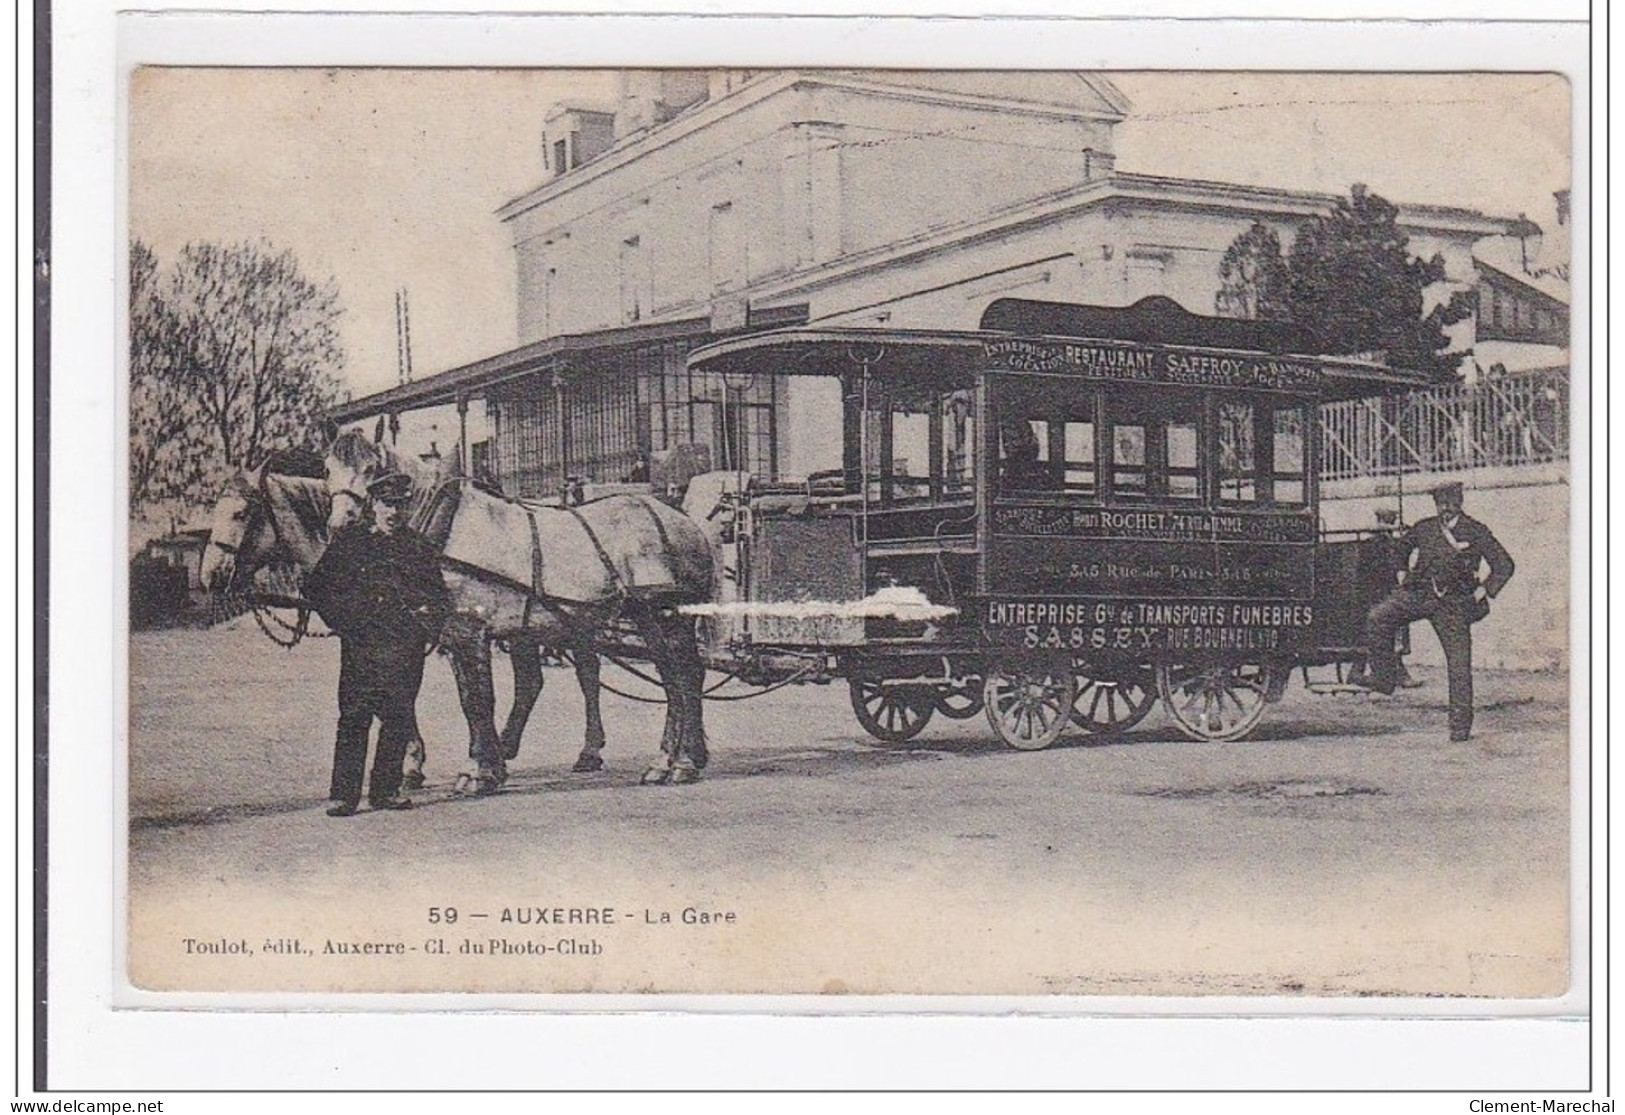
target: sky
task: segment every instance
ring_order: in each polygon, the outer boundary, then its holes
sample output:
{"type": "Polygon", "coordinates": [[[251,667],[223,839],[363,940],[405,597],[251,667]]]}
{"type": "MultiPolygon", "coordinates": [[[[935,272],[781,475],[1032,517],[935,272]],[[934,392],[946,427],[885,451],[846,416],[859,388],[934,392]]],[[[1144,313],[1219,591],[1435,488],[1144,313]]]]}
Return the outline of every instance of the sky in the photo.
{"type": "MultiPolygon", "coordinates": [[[[496,209],[542,182],[541,131],[547,107],[560,99],[612,100],[616,78],[607,71],[147,68],[135,72],[129,104],[129,231],[168,261],[186,242],[260,240],[293,250],[311,276],[336,280],[343,304],[347,386],[358,396],[396,383],[395,292],[408,291],[415,376],[422,377],[513,348],[516,333],[512,249],[496,209]]],[[[1551,224],[1552,191],[1569,186],[1569,88],[1562,76],[1171,73],[1108,74],[1134,107],[1116,131],[1117,168],[1122,171],[1334,192],[1360,181],[1390,200],[1455,205],[1551,224]]]]}

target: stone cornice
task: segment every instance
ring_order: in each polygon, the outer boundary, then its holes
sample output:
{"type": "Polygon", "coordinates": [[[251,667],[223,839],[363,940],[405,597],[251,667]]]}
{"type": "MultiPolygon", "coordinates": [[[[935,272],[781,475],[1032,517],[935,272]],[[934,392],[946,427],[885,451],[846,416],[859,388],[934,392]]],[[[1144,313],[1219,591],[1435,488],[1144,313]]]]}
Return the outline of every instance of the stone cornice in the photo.
{"type": "MultiPolygon", "coordinates": [[[[995,211],[967,223],[929,231],[896,243],[847,256],[760,286],[746,293],[769,300],[810,291],[877,268],[989,240],[1086,209],[1101,209],[1126,201],[1300,220],[1327,211],[1340,195],[1197,180],[1121,173],[995,211]]],[[[1466,209],[1398,204],[1400,224],[1413,231],[1450,232],[1473,236],[1502,235],[1511,221],[1466,209]]]]}

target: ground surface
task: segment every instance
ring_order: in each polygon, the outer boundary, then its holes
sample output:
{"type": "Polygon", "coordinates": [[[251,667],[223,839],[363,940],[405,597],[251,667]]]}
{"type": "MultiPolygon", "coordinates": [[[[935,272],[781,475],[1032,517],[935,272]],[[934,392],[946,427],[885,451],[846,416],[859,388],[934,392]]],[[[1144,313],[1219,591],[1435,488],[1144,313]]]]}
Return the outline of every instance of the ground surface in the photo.
{"type": "MultiPolygon", "coordinates": [[[[224,629],[136,634],[131,646],[130,847],[131,979],[152,989],[789,992],[1182,995],[1557,996],[1569,986],[1570,773],[1566,679],[1556,675],[1481,673],[1478,732],[1469,744],[1446,743],[1442,675],[1393,699],[1309,694],[1297,680],[1249,741],[1202,745],[1179,738],[1160,710],[1121,740],[1069,736],[1049,751],[1022,754],[997,745],[985,720],[935,721],[905,750],[877,747],[856,727],[844,686],[788,688],[754,701],[706,706],[713,761],[698,785],[647,789],[636,784],[658,741],[661,709],[606,696],[607,772],[570,774],[581,739],[581,701],[570,672],[553,669],[505,793],[480,800],[453,793],[467,743],[445,661],[430,662],[419,712],[430,749],[429,783],[412,812],[325,817],[338,656],[332,639],[277,650],[245,618],[224,629]]],[[[642,689],[610,668],[605,679],[642,689]]]]}

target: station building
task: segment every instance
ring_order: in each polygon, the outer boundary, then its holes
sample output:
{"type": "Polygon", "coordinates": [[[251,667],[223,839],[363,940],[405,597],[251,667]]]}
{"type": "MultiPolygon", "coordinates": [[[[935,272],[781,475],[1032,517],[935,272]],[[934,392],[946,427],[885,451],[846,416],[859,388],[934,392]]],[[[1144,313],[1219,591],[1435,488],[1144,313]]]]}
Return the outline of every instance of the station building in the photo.
{"type": "MultiPolygon", "coordinates": [[[[1133,110],[1109,80],[1085,72],[735,71],[634,71],[623,75],[615,104],[557,104],[541,122],[540,184],[496,213],[511,232],[517,278],[515,348],[347,404],[334,415],[342,423],[392,416],[402,428],[430,413],[455,413],[460,464],[523,498],[556,496],[569,475],[606,483],[631,478],[649,461],[680,449],[713,466],[782,481],[840,467],[840,400],[828,381],[762,375],[734,383],[685,371],[690,350],[736,332],[805,323],[861,327],[975,329],[987,304],[1002,296],[1119,306],[1162,294],[1199,313],[1213,313],[1221,255],[1238,234],[1262,220],[1290,242],[1295,226],[1334,205],[1335,195],[1137,174],[1116,166],[1112,132],[1133,110]]],[[[1400,203],[1400,219],[1416,256],[1442,255],[1448,279],[1432,295],[1480,286],[1488,272],[1525,303],[1528,284],[1475,258],[1475,245],[1516,234],[1517,222],[1465,209],[1400,203]]],[[[1456,326],[1455,348],[1471,350],[1476,322],[1456,326]]]]}

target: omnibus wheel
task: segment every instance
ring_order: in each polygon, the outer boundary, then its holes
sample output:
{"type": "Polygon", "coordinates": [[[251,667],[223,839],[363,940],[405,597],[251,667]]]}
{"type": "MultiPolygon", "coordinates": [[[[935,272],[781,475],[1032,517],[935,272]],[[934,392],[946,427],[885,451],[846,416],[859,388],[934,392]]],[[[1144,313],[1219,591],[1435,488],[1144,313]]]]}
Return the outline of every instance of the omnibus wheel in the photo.
{"type": "Polygon", "coordinates": [[[965,720],[973,717],[984,708],[983,681],[979,678],[971,678],[962,686],[957,686],[937,692],[935,702],[936,710],[946,717],[953,720],[965,720]]]}
{"type": "Polygon", "coordinates": [[[1199,741],[1218,742],[1240,739],[1253,729],[1262,717],[1267,701],[1272,671],[1267,663],[1212,663],[1197,665],[1190,664],[1160,665],[1157,669],[1158,690],[1166,709],[1186,735],[1199,741]]]}
{"type": "Polygon", "coordinates": [[[851,705],[860,725],[873,737],[888,744],[901,744],[917,736],[930,720],[936,706],[935,695],[923,686],[886,685],[878,678],[851,678],[849,682],[851,705]]]}
{"type": "Polygon", "coordinates": [[[990,725],[1005,744],[1019,750],[1043,750],[1058,740],[1067,725],[1075,693],[1075,683],[1070,667],[1059,668],[1035,665],[1012,672],[991,671],[984,684],[983,701],[990,725]]]}
{"type": "Polygon", "coordinates": [[[1077,691],[1072,704],[1072,719],[1082,730],[1095,734],[1108,734],[1125,732],[1137,725],[1149,714],[1157,699],[1155,674],[1150,668],[1134,667],[1099,676],[1089,673],[1077,673],[1077,691]]]}

